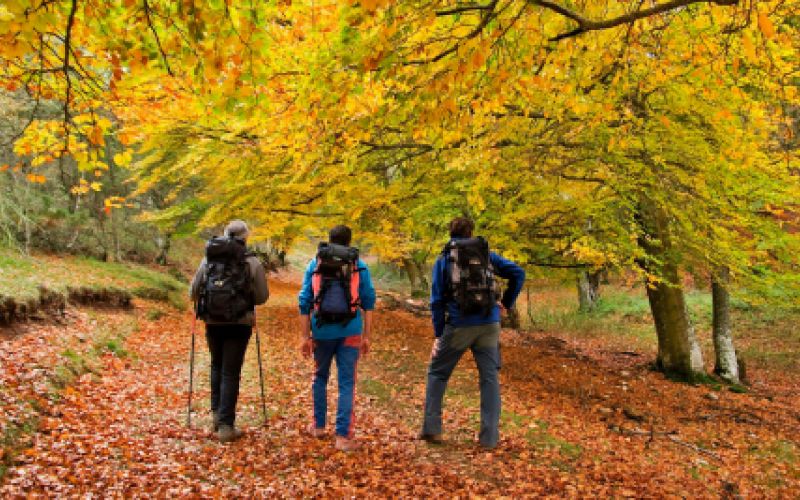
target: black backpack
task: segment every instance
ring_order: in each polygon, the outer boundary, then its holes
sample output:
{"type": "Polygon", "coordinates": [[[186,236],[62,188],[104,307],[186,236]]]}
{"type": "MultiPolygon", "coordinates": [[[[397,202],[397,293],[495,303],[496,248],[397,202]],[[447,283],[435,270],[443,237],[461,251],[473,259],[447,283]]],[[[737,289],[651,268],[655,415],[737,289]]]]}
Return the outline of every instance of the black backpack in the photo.
{"type": "Polygon", "coordinates": [[[344,325],[356,317],[360,301],[359,293],[360,275],[358,265],[359,251],[355,248],[323,242],[319,244],[316,260],[316,267],[312,277],[313,304],[315,321],[318,326],[330,323],[340,323],[344,325]]]}
{"type": "Polygon", "coordinates": [[[236,323],[243,318],[246,314],[254,309],[254,305],[250,267],[246,260],[249,255],[244,243],[234,238],[220,237],[213,237],[206,243],[206,271],[205,280],[201,288],[197,314],[202,319],[219,323],[236,323]]]}
{"type": "Polygon", "coordinates": [[[448,285],[448,294],[457,304],[459,311],[463,314],[481,314],[488,316],[491,312],[499,297],[493,268],[490,261],[488,242],[482,237],[452,240],[445,247],[442,253],[450,264],[449,275],[445,277],[448,285]]]}

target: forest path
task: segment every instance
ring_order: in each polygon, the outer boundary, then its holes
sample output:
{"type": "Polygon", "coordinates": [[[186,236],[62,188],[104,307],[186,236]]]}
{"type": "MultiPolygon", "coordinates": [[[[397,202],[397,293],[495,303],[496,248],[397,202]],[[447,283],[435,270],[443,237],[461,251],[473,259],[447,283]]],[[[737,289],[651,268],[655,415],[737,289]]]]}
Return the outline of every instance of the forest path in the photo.
{"type": "MultiPolygon", "coordinates": [[[[671,382],[647,368],[647,357],[631,352],[615,352],[546,335],[503,331],[501,380],[503,401],[500,447],[485,453],[475,444],[478,414],[477,372],[468,353],[453,376],[445,400],[445,445],[427,445],[414,439],[420,423],[427,361],[433,341],[429,321],[401,311],[378,310],[371,354],[359,364],[356,432],[365,447],[351,454],[335,451],[332,436],[318,441],[304,434],[311,412],[311,363],[297,353],[297,284],[272,280],[270,303],[258,311],[269,420],[262,426],[255,337],[251,341],[245,363],[237,422],[248,434],[238,442],[222,446],[211,437],[208,404],[208,358],[201,327],[198,323],[193,427],[185,427],[190,315],[169,309],[157,320],[153,303],[138,303],[133,313],[101,313],[99,321],[111,326],[134,323],[123,347],[102,351],[97,368],[75,379],[49,403],[38,405],[41,416],[29,446],[15,457],[0,486],[0,496],[81,496],[88,492],[117,497],[172,496],[447,496],[486,495],[576,497],[793,497],[800,491],[798,390],[789,384],[742,394],[671,382]]],[[[0,355],[29,360],[48,350],[30,342],[60,335],[58,327],[0,339],[0,355]]],[[[37,363],[0,364],[9,395],[22,394],[23,381],[37,363]]],[[[329,413],[335,413],[335,378],[330,384],[329,413]]],[[[81,322],[64,329],[81,333],[81,322]]]]}

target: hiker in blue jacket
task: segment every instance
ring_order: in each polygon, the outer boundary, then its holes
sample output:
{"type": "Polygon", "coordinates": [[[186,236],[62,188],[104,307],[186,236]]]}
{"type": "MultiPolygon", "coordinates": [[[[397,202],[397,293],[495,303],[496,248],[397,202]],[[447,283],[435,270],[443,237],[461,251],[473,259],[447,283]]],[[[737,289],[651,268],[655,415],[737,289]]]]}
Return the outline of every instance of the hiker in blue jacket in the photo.
{"type": "Polygon", "coordinates": [[[376,295],[367,266],[358,256],[358,251],[350,246],[352,232],[347,226],[339,225],[331,229],[329,236],[330,242],[321,244],[317,256],[307,267],[299,297],[299,306],[301,318],[300,347],[302,355],[315,358],[315,370],[312,389],[313,393],[313,421],[309,427],[309,433],[318,438],[325,436],[327,405],[327,387],[332,361],[336,359],[339,395],[335,427],[337,449],[347,451],[355,450],[359,445],[354,439],[354,411],[356,371],[359,358],[368,352],[376,295]]]}
{"type": "Polygon", "coordinates": [[[423,425],[419,438],[436,444],[442,442],[442,402],[448,381],[456,365],[466,350],[470,349],[476,362],[480,379],[480,445],[487,449],[496,448],[499,438],[498,428],[501,409],[501,403],[498,373],[500,366],[499,343],[501,312],[512,308],[525,281],[525,271],[518,265],[488,250],[485,240],[472,237],[474,223],[468,218],[458,217],[449,224],[451,241],[435,263],[432,274],[431,307],[435,339],[428,371],[423,425]],[[454,271],[454,254],[449,249],[474,243],[488,255],[481,259],[479,249],[464,272],[454,271]],[[480,288],[491,287],[494,274],[508,280],[507,287],[498,305],[494,291],[480,288]],[[479,262],[488,260],[489,265],[482,266],[479,262]]]}

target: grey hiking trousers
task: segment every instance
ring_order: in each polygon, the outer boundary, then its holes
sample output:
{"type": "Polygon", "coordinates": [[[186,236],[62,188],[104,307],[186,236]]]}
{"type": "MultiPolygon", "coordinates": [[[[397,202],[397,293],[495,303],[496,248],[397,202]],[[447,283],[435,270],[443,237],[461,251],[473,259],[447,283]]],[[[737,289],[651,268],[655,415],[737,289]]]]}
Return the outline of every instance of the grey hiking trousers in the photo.
{"type": "Polygon", "coordinates": [[[479,440],[481,445],[487,448],[495,448],[499,439],[499,422],[501,410],[501,403],[498,373],[500,366],[499,341],[500,326],[499,323],[462,327],[445,326],[443,335],[435,341],[428,371],[424,417],[422,433],[428,435],[442,434],[442,402],[448,381],[455,367],[467,349],[471,350],[479,371],[480,401],[480,429],[479,440]]]}

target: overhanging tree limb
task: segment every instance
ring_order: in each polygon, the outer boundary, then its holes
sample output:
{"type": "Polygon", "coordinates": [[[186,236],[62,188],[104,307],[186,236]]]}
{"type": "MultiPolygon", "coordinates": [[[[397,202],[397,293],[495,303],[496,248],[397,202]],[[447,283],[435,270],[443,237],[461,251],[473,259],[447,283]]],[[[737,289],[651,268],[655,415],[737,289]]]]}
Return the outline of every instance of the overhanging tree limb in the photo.
{"type": "Polygon", "coordinates": [[[492,4],[476,4],[464,5],[442,10],[436,11],[436,16],[447,16],[459,14],[467,12],[476,11],[484,11],[493,9],[493,4],[497,2],[492,2],[492,4]]]}
{"type": "Polygon", "coordinates": [[[714,3],[718,5],[729,6],[738,4],[738,0],[673,0],[647,8],[633,11],[613,18],[602,20],[595,20],[589,19],[578,13],[550,0],[527,0],[531,4],[536,5],[552,11],[577,23],[579,25],[574,29],[551,38],[551,41],[557,41],[587,32],[607,29],[626,24],[632,23],[638,20],[674,10],[698,3],[714,3]]]}
{"type": "MultiPolygon", "coordinates": [[[[457,51],[460,45],[463,41],[471,39],[479,35],[486,27],[496,14],[495,9],[500,0],[493,0],[488,4],[478,9],[484,12],[479,22],[472,31],[459,41],[448,48],[440,52],[435,56],[429,59],[408,61],[406,64],[413,65],[421,65],[436,62],[457,51]]],[[[477,10],[473,8],[472,10],[477,10]]]]}
{"type": "Polygon", "coordinates": [[[153,23],[150,13],[151,13],[151,8],[149,4],[148,0],[143,0],[143,5],[147,23],[150,30],[153,34],[159,51],[161,55],[163,61],[168,74],[173,77],[174,75],[169,64],[167,56],[165,52],[158,34],[153,23]]]}
{"type": "Polygon", "coordinates": [[[77,0],[71,0],[70,11],[68,17],[64,40],[64,57],[63,72],[66,80],[64,110],[64,121],[65,133],[64,146],[65,152],[69,147],[69,135],[68,131],[70,115],[69,110],[72,89],[71,85],[70,68],[69,61],[71,50],[71,37],[77,11],[77,0]]]}

